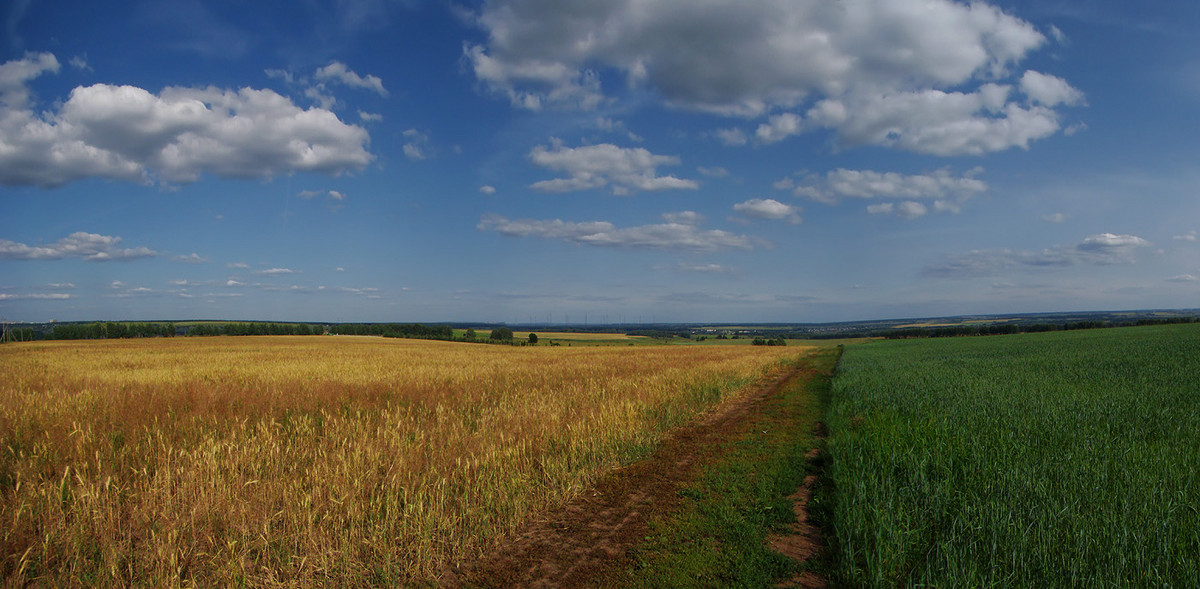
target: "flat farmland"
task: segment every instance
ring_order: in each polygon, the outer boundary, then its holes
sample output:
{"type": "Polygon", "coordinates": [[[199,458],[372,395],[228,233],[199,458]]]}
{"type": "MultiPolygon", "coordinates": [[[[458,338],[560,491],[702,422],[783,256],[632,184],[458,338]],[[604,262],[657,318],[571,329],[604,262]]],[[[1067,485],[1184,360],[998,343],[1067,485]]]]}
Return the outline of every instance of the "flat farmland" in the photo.
{"type": "Polygon", "coordinates": [[[802,351],[795,347],[513,347],[365,337],[277,336],[8,343],[0,351],[0,575],[5,585],[198,586],[375,586],[429,583],[457,562],[488,551],[530,517],[571,500],[601,474],[646,455],[665,433],[769,377],[802,351]]]}
{"type": "Polygon", "coordinates": [[[828,413],[829,483],[818,496],[831,540],[831,583],[859,587],[1194,587],[1200,584],[1200,330],[1194,324],[984,337],[889,341],[847,347],[833,384],[828,413]]]}

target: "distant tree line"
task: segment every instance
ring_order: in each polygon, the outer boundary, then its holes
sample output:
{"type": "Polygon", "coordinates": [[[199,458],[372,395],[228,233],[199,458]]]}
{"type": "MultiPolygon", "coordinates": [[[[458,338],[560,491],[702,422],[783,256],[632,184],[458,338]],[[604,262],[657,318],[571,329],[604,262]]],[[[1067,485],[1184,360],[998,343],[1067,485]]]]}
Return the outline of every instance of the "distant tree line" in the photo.
{"type": "MultiPolygon", "coordinates": [[[[55,324],[49,331],[44,333],[45,340],[114,339],[164,337],[173,337],[179,334],[190,336],[291,335],[319,335],[325,332],[324,326],[318,324],[251,322],[205,322],[178,327],[171,322],[94,322],[90,323],[67,323],[55,324]]],[[[24,341],[37,340],[37,333],[32,328],[22,330],[24,341]]]]}
{"type": "Polygon", "coordinates": [[[329,333],[337,335],[368,335],[399,338],[450,340],[454,339],[453,329],[447,325],[428,325],[412,323],[359,323],[357,324],[335,324],[330,326],[329,333]]]}
{"type": "Polygon", "coordinates": [[[176,333],[175,326],[171,323],[136,323],[114,322],[96,322],[92,323],[69,323],[57,324],[45,335],[45,339],[58,340],[143,338],[150,337],[173,337],[176,333]]]}
{"type": "Polygon", "coordinates": [[[322,335],[325,331],[323,325],[316,324],[292,323],[242,322],[231,322],[227,323],[200,323],[187,327],[186,336],[222,336],[273,335],[322,335]]]}
{"type": "Polygon", "coordinates": [[[1014,324],[1016,323],[999,324],[965,325],[934,328],[915,328],[895,329],[879,332],[873,335],[891,339],[953,337],[1015,334],[1020,333],[1036,333],[1134,326],[1180,324],[1200,322],[1200,317],[1173,317],[1169,318],[1141,319],[1127,322],[1101,321],[1084,321],[1057,323],[1014,324]]]}

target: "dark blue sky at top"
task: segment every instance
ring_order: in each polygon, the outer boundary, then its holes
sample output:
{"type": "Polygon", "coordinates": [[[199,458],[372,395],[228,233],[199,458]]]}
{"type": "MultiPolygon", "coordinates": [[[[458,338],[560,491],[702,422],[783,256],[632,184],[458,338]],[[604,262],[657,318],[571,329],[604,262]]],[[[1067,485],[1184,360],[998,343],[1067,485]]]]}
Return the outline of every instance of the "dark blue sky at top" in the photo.
{"type": "Polygon", "coordinates": [[[1196,6],[1175,2],[976,2],[889,0],[714,2],[355,1],[290,3],[148,2],[121,6],[29,0],[5,8],[0,77],[0,316],[8,320],[201,318],[356,321],[563,321],[567,316],[660,321],[817,321],[953,314],[1196,306],[1200,283],[1200,170],[1196,167],[1200,77],[1196,6]]]}

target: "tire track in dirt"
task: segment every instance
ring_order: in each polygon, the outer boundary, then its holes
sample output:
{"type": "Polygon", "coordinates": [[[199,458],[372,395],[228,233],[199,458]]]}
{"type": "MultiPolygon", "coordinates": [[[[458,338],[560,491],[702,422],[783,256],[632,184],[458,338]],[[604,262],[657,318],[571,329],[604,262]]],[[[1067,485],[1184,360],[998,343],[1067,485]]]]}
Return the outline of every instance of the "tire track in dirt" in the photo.
{"type": "Polygon", "coordinates": [[[767,398],[778,393],[796,379],[810,377],[816,372],[806,366],[777,376],[764,386],[724,403],[691,424],[679,428],[660,443],[659,448],[647,458],[603,476],[590,490],[558,512],[547,514],[529,523],[506,543],[501,550],[444,575],[439,584],[448,587],[573,587],[595,585],[606,573],[629,566],[628,550],[645,539],[653,516],[675,512],[682,501],[677,492],[697,477],[701,466],[716,457],[723,442],[745,433],[749,426],[749,418],[767,398]]]}
{"type": "MultiPolygon", "coordinates": [[[[822,529],[809,519],[808,506],[819,477],[817,474],[808,474],[796,492],[787,497],[793,501],[793,510],[796,520],[790,527],[788,533],[770,535],[767,539],[768,546],[774,551],[791,558],[801,564],[822,557],[824,544],[822,529]]],[[[812,570],[802,570],[791,578],[781,583],[776,587],[798,587],[802,589],[824,589],[827,585],[824,579],[812,570]]],[[[811,465],[820,460],[820,448],[814,448],[805,456],[811,465]]],[[[825,438],[823,426],[818,428],[817,437],[825,438]]]]}

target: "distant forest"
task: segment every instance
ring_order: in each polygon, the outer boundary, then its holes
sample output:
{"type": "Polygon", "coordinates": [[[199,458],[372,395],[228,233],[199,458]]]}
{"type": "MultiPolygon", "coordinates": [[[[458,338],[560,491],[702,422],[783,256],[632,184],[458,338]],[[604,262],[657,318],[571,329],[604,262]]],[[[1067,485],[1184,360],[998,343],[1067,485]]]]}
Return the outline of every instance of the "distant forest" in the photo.
{"type": "Polygon", "coordinates": [[[62,323],[46,325],[40,331],[30,326],[4,330],[3,341],[112,339],[189,336],[193,337],[218,336],[283,335],[367,335],[400,338],[454,340],[454,332],[449,325],[429,325],[409,323],[332,324],[253,322],[190,322],[178,324],[170,322],[93,322],[89,323],[62,323]]]}
{"type": "MultiPolygon", "coordinates": [[[[786,339],[816,339],[873,337],[891,339],[956,337],[1013,334],[1145,325],[1200,323],[1200,313],[1192,309],[1188,314],[1168,317],[1152,316],[1147,312],[1140,317],[1101,312],[1076,314],[1058,321],[1053,315],[997,316],[990,319],[970,318],[974,322],[939,326],[896,327],[902,320],[852,322],[835,324],[720,326],[703,327],[683,324],[661,324],[649,326],[537,326],[545,330],[587,333],[605,333],[618,332],[668,340],[676,337],[701,341],[709,338],[722,339],[753,338],[752,343],[759,345],[786,345],[786,339]]],[[[5,326],[0,342],[47,340],[108,339],[189,336],[298,335],[355,335],[521,345],[534,342],[513,342],[511,327],[499,325],[489,335],[485,332],[477,335],[472,327],[458,337],[451,325],[408,323],[287,323],[226,321],[152,322],[87,322],[20,324],[5,326]]],[[[531,332],[534,326],[525,326],[531,332]]]]}
{"type": "Polygon", "coordinates": [[[1125,322],[1103,321],[1082,321],[1061,323],[1007,324],[994,324],[964,325],[930,328],[911,328],[893,329],[877,332],[875,336],[891,339],[952,337],[1046,332],[1148,325],[1162,325],[1200,322],[1200,318],[1194,317],[1171,317],[1173,318],[1141,319],[1125,322]]]}

